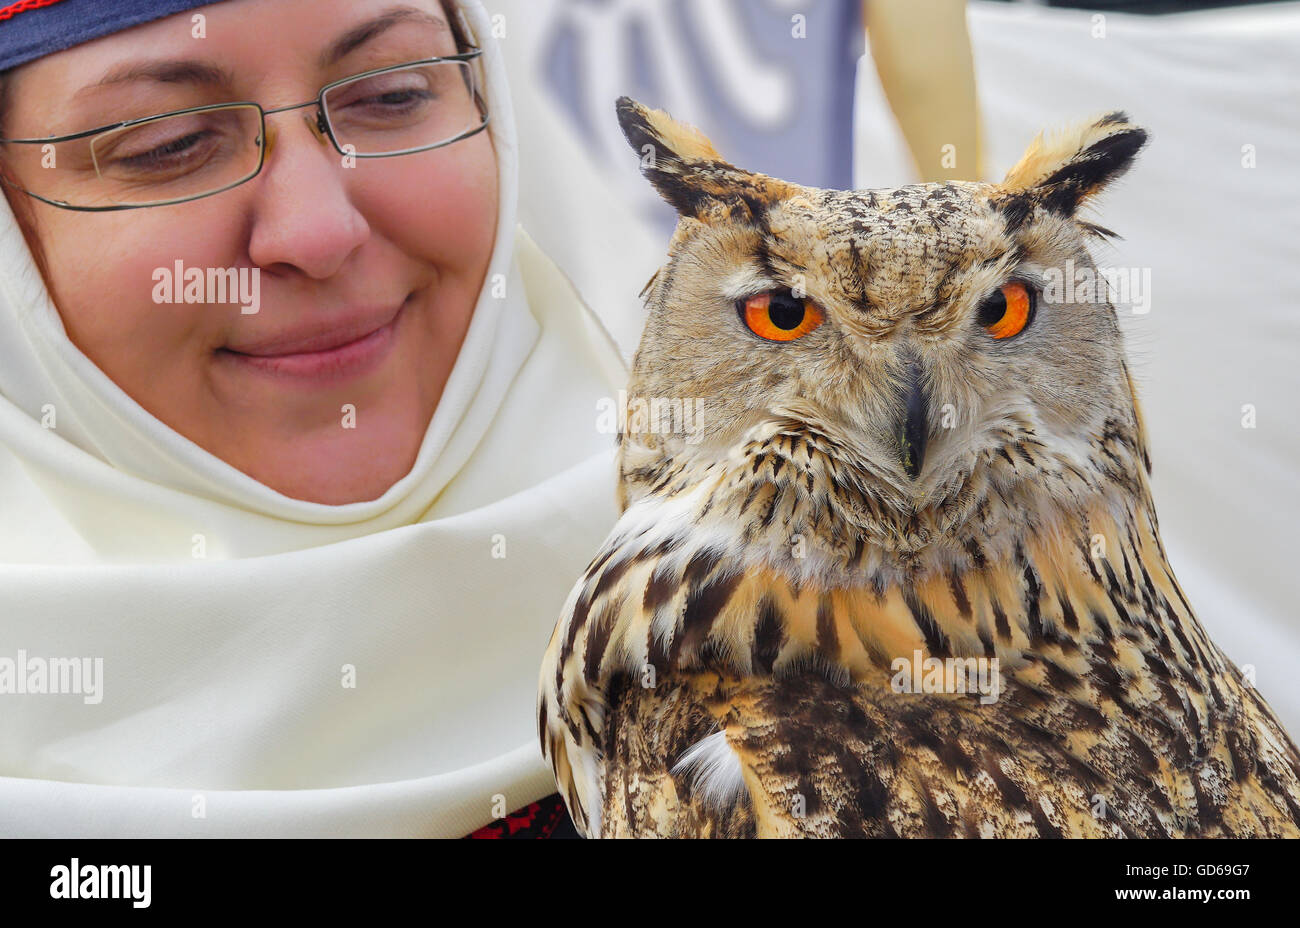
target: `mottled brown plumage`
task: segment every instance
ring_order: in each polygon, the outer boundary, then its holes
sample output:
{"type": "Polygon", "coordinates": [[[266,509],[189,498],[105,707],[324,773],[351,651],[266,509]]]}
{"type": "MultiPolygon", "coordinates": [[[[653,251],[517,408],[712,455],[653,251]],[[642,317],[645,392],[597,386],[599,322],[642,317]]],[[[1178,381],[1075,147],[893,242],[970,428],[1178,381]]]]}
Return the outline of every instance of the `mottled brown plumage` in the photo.
{"type": "Polygon", "coordinates": [[[808,189],[726,165],[699,133],[625,99],[619,117],[651,180],[682,215],[667,263],[648,287],[649,319],[635,363],[620,451],[622,518],[566,602],[542,668],[538,734],[579,830],[598,836],[1300,836],[1300,756],[1266,702],[1203,631],[1167,563],[1151,499],[1145,434],[1111,303],[1063,298],[1044,284],[1064,261],[1093,268],[1084,242],[1105,231],[1077,216],[1088,199],[1126,169],[1147,135],[1116,112],[1034,145],[1001,184],[955,183],[849,192],[808,189]],[[745,316],[750,296],[777,293],[825,319],[791,341],[760,338],[745,316]],[[1029,321],[1014,337],[993,338],[985,316],[990,299],[1018,280],[1036,295],[1029,321]],[[953,670],[941,687],[903,692],[898,660],[947,659],[953,670]],[[670,415],[646,421],[656,398],[670,415]]]}

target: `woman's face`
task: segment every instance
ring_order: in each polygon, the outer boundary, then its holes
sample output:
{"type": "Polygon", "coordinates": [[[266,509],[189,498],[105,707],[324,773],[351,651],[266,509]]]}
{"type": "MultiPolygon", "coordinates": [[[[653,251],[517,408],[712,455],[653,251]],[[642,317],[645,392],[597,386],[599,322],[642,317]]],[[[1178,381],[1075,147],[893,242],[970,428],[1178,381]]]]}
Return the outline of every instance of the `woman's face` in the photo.
{"type": "MultiPolygon", "coordinates": [[[[268,152],[261,174],[241,186],[192,202],[115,212],[73,212],[31,200],[34,230],[45,252],[50,289],[72,342],[147,411],[209,452],[287,496],[331,505],[375,499],[410,470],[465,334],[492,255],[498,210],[497,167],[488,131],[435,150],[390,158],[354,159],[351,165],[311,129],[315,107],[267,115],[268,152]],[[238,302],[156,302],[157,291],[180,261],[184,270],[234,268],[258,270],[259,309],[250,315],[238,302]],[[303,352],[303,341],[317,336],[365,339],[328,352],[303,352]]],[[[128,118],[210,103],[252,100],[268,109],[313,99],[323,84],[360,72],[458,51],[438,0],[231,0],[151,23],[39,59],[12,72],[5,135],[25,138],[67,134],[128,118]],[[164,61],[196,64],[161,79],[146,76],[95,87],[107,71],[164,61]],[[203,35],[198,37],[192,14],[204,14],[203,35]]]]}

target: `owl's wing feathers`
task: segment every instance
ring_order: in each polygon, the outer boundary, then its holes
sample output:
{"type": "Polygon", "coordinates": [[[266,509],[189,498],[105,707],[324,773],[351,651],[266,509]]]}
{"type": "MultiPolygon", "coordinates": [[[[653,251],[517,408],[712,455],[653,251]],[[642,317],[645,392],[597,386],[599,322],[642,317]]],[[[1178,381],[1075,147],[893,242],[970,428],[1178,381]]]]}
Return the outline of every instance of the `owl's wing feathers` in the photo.
{"type": "Polygon", "coordinates": [[[739,564],[708,545],[707,520],[690,522],[651,497],[630,508],[570,596],[543,666],[539,733],[578,828],[587,834],[730,835],[1294,835],[1300,833],[1300,756],[1271,711],[1200,629],[1152,537],[1125,538],[1100,517],[1086,528],[1121,538],[1109,557],[1090,563],[1074,539],[1030,540],[1005,564],[907,589],[828,589],[798,582],[764,564],[739,564]],[[1002,663],[997,693],[899,691],[893,662],[912,654],[997,655],[1002,663]]]}
{"type": "Polygon", "coordinates": [[[1119,794],[1120,807],[1105,816],[1104,796],[1117,791],[1105,773],[1059,749],[1057,736],[1005,712],[980,712],[966,698],[924,693],[902,701],[888,691],[888,675],[847,685],[806,670],[786,677],[746,678],[706,673],[673,676],[651,693],[617,688],[608,718],[606,834],[678,836],[720,835],[775,837],[817,836],[910,837],[977,836],[1115,836],[1166,833],[1152,820],[1133,822],[1119,813],[1144,806],[1144,796],[1119,794]],[[704,730],[703,717],[719,722],[744,780],[744,791],[716,798],[707,795],[707,784],[665,769],[665,762],[704,730]],[[699,728],[681,730],[679,740],[663,742],[664,721],[700,717],[699,728]]]}

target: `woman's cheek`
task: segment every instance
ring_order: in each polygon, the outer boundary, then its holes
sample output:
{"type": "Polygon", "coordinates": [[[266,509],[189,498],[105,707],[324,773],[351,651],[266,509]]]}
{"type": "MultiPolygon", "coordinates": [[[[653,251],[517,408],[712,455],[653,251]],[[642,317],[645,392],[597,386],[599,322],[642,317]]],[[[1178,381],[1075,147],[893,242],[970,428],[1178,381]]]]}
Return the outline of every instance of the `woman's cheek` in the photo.
{"type": "Polygon", "coordinates": [[[160,270],[171,274],[178,254],[200,251],[176,242],[176,237],[150,232],[147,221],[137,216],[107,228],[103,222],[85,222],[52,238],[61,245],[50,256],[52,282],[60,315],[73,343],[114,381],[132,394],[141,393],[146,397],[160,389],[177,390],[185,379],[176,375],[197,370],[196,357],[206,356],[220,339],[228,320],[221,318],[226,308],[160,300],[160,270]],[[118,243],[171,240],[174,246],[163,253],[141,255],[138,250],[124,250],[118,243]]]}
{"type": "Polygon", "coordinates": [[[494,244],[498,211],[498,189],[497,166],[487,133],[480,134],[437,152],[446,155],[430,166],[412,165],[401,183],[389,185],[388,190],[398,194],[391,200],[393,221],[388,230],[389,237],[410,254],[436,264],[443,273],[478,280],[485,274],[494,244]]]}

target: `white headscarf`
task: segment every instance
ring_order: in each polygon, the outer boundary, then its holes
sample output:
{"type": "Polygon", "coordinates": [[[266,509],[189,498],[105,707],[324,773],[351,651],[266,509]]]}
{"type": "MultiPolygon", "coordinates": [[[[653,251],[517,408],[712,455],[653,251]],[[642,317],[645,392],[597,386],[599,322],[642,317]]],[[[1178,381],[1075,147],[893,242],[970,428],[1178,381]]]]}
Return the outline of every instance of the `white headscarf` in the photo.
{"type": "Polygon", "coordinates": [[[412,471],[374,501],[332,506],[291,499],[243,474],[152,417],[70,342],[8,206],[0,199],[0,689],[7,659],[29,693],[0,692],[0,835],[111,836],[460,836],[555,790],[537,747],[534,716],[536,677],[548,637],[568,590],[616,519],[612,436],[597,431],[597,401],[622,388],[627,374],[618,351],[567,281],[516,226],[518,149],[504,68],[483,6],[467,0],[461,6],[479,46],[500,178],[498,234],[484,291],[412,471]],[[32,693],[34,665],[57,669],[56,658],[102,658],[101,695],[32,693]],[[491,282],[505,274],[506,298],[493,297],[491,282]]]}

